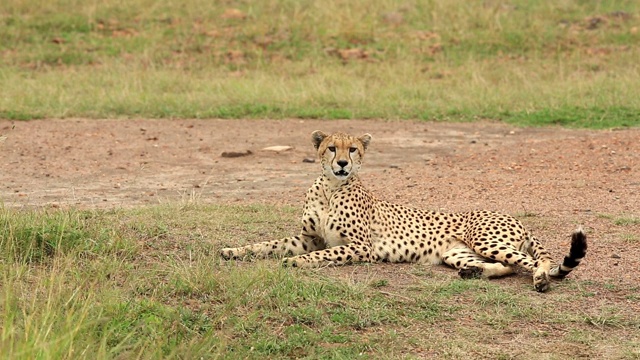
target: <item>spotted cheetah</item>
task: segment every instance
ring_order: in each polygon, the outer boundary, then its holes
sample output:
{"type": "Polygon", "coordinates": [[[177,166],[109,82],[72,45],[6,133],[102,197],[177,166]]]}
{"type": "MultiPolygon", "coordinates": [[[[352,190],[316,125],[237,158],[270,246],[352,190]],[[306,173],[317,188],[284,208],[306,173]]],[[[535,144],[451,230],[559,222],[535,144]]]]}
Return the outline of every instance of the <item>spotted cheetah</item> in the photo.
{"type": "Polygon", "coordinates": [[[239,259],[251,255],[260,257],[275,256],[291,256],[283,258],[283,266],[315,267],[326,265],[340,265],[356,262],[408,262],[438,264],[443,263],[458,270],[461,278],[484,277],[499,277],[513,273],[517,266],[533,272],[533,287],[540,292],[548,291],[551,277],[563,278],[577,266],[586,254],[587,237],[581,228],[573,232],[569,253],[561,263],[553,264],[549,253],[536,238],[526,231],[519,220],[510,216],[488,211],[476,211],[457,213],[448,213],[420,210],[379,200],[363,186],[358,176],[365,152],[372,138],[369,134],[356,137],[343,133],[329,135],[316,130],[311,137],[322,167],[322,173],[307,192],[302,219],[302,229],[299,235],[236,248],[223,248],[220,255],[225,259],[239,259]]]}

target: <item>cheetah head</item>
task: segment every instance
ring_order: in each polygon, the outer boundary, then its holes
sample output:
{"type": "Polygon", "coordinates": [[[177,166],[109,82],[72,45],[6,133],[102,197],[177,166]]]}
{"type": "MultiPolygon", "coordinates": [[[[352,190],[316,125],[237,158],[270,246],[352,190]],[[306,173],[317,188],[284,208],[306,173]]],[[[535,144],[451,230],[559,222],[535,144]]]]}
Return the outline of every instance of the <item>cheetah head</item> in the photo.
{"type": "Polygon", "coordinates": [[[312,133],[312,142],[318,153],[318,156],[321,161],[324,173],[327,177],[335,179],[339,181],[345,181],[357,173],[361,166],[363,157],[366,149],[371,139],[371,135],[365,134],[357,138],[344,133],[337,133],[330,135],[318,130],[312,133]]]}

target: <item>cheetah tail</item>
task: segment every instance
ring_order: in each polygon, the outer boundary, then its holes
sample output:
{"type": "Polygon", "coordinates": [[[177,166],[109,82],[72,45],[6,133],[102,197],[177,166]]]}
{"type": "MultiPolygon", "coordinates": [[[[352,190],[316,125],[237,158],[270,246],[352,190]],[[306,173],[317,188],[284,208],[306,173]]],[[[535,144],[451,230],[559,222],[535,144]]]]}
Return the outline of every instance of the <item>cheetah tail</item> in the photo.
{"type": "Polygon", "coordinates": [[[587,238],[582,228],[580,226],[572,235],[571,244],[569,254],[564,259],[562,263],[555,266],[551,269],[549,275],[558,278],[563,278],[569,274],[572,270],[578,266],[586,254],[587,248],[587,238]]]}

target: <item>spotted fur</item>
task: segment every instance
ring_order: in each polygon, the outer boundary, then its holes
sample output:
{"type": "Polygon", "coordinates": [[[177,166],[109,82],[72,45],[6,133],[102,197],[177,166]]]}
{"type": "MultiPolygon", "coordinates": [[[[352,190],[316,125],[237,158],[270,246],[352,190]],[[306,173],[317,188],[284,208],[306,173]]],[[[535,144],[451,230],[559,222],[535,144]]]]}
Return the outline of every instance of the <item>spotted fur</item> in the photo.
{"type": "Polygon", "coordinates": [[[517,266],[532,272],[534,288],[541,293],[549,289],[550,277],[563,278],[579,265],[587,250],[586,234],[580,228],[573,233],[569,253],[562,262],[553,265],[551,256],[541,243],[524,228],[520,221],[508,215],[487,211],[475,211],[459,213],[448,213],[420,210],[379,200],[365,189],[357,175],[371,138],[369,133],[357,138],[343,133],[329,135],[316,130],[312,135],[312,142],[317,151],[323,171],[307,192],[302,219],[302,231],[296,236],[235,248],[221,249],[221,256],[226,259],[240,259],[250,255],[259,257],[284,256],[283,265],[313,267],[327,265],[342,265],[354,262],[408,262],[438,264],[443,263],[459,270],[459,275],[464,278],[479,277],[497,277],[512,274],[517,266]]]}

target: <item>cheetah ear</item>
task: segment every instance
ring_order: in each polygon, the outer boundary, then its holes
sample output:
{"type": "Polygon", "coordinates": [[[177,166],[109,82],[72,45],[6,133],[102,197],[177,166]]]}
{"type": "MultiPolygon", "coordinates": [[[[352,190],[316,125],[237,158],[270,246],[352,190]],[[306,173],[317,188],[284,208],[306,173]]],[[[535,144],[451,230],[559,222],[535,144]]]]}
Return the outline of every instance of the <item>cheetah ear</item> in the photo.
{"type": "Polygon", "coordinates": [[[362,144],[364,149],[366,150],[372,138],[373,137],[369,134],[367,133],[358,138],[358,139],[362,144]]]}
{"type": "Polygon", "coordinates": [[[323,140],[328,136],[327,134],[319,130],[315,130],[311,135],[312,139],[313,146],[314,144],[315,149],[318,149],[323,140]]]}

